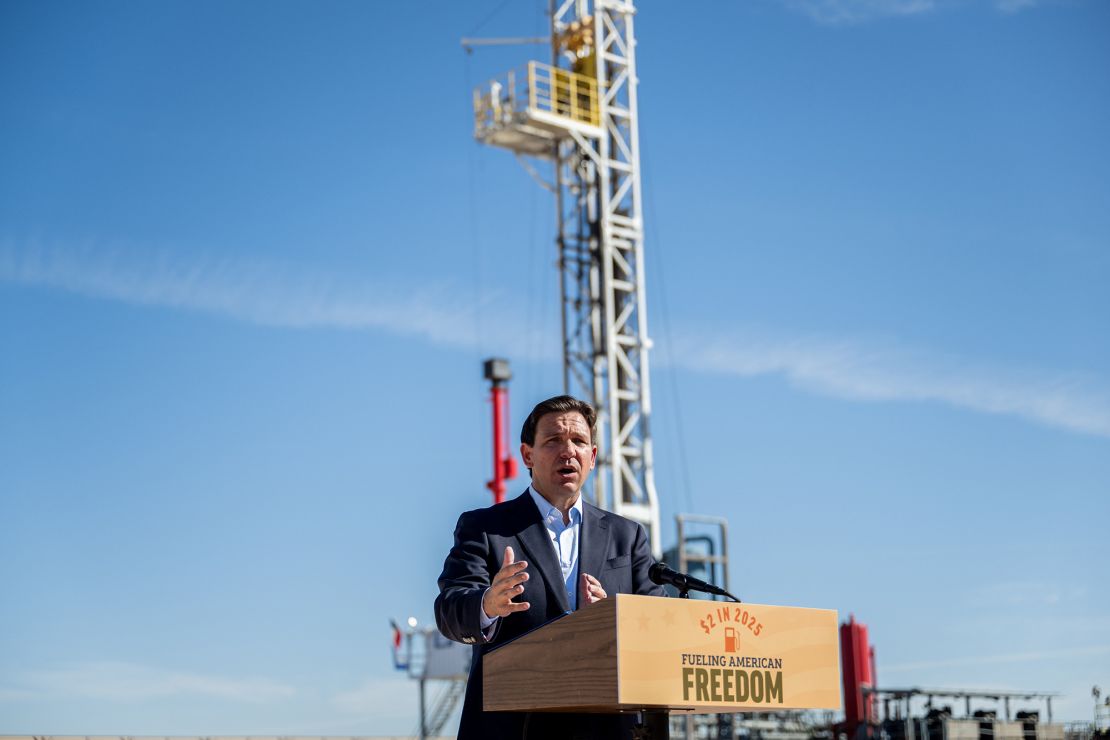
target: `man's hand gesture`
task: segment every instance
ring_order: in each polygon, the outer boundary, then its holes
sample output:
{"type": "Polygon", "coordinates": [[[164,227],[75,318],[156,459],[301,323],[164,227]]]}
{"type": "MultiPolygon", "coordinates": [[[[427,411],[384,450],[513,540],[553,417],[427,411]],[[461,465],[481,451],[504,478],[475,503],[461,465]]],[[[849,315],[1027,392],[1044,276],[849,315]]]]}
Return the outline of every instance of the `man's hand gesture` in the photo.
{"type": "Polygon", "coordinates": [[[506,547],[503,556],[503,565],[494,577],[491,586],[484,595],[482,605],[486,615],[491,618],[504,617],[515,612],[525,611],[531,607],[529,602],[512,602],[513,598],[524,592],[524,582],[530,577],[526,571],[527,561],[514,561],[514,553],[512,547],[506,547]]]}
{"type": "Polygon", "coordinates": [[[586,604],[592,604],[607,598],[607,594],[599,581],[594,576],[584,573],[580,574],[580,591],[583,597],[579,600],[584,600],[586,604]]]}

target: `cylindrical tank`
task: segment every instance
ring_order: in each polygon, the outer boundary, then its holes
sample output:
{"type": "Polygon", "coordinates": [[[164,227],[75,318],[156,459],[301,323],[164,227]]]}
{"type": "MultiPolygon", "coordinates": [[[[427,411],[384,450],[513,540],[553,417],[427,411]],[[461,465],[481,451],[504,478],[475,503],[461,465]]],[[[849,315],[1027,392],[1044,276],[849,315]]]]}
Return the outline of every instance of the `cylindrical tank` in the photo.
{"type": "Polygon", "coordinates": [[[872,698],[865,699],[860,686],[874,687],[874,679],[872,674],[873,654],[868,641],[868,631],[866,625],[855,622],[854,615],[850,615],[848,622],[840,625],[840,645],[842,668],[842,680],[846,730],[849,737],[855,737],[860,726],[870,722],[872,718],[871,706],[872,698]]]}

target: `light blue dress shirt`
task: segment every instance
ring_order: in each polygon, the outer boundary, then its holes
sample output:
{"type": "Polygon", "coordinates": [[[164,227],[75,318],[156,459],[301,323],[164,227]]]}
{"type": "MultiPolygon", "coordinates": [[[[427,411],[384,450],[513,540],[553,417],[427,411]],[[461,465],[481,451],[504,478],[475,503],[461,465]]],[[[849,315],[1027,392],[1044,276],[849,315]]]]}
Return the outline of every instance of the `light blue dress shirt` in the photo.
{"type": "Polygon", "coordinates": [[[564,524],[562,513],[539,494],[531,485],[528,490],[540,513],[559,562],[571,610],[577,609],[577,589],[579,549],[578,545],[582,519],[582,503],[580,494],[568,513],[569,523],[564,524]]]}

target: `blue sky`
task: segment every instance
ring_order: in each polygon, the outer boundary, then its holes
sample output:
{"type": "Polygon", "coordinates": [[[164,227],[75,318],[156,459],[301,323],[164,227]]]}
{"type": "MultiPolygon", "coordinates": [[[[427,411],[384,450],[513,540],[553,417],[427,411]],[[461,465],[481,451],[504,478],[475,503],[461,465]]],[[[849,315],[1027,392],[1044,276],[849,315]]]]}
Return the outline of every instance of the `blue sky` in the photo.
{"type": "MultiPolygon", "coordinates": [[[[436,580],[459,511],[488,503],[488,412],[479,361],[495,353],[513,360],[512,423],[561,384],[552,203],[509,154],[472,142],[469,88],[546,49],[460,50],[460,36],[546,34],[545,2],[401,3],[31,2],[0,2],[0,352],[0,732],[51,734],[387,734],[414,729],[416,688],[390,670],[389,618],[430,620],[436,580]]],[[[1110,508],[1110,5],[1092,0],[752,0],[748,2],[642,3],[637,19],[658,484],[669,545],[676,511],[727,516],[731,527],[732,591],[751,602],[835,608],[870,625],[882,684],[1058,690],[1057,718],[1089,718],[1089,686],[1110,682],[1110,610],[1103,542],[1110,508]]]]}

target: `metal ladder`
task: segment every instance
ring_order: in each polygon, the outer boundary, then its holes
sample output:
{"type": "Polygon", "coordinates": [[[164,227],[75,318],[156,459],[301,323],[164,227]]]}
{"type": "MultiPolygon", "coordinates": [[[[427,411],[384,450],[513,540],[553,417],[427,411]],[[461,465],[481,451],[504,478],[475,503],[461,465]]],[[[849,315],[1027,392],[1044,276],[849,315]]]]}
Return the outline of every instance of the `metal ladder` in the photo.
{"type": "Polygon", "coordinates": [[[465,692],[466,680],[452,680],[440,695],[430,710],[426,725],[427,736],[438,736],[465,692]]]}

